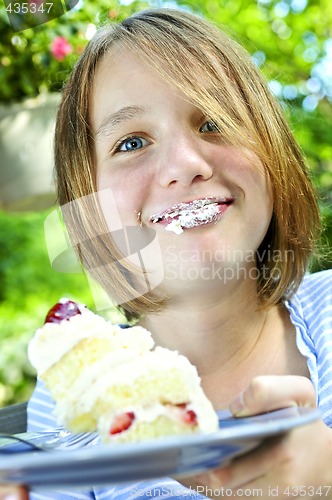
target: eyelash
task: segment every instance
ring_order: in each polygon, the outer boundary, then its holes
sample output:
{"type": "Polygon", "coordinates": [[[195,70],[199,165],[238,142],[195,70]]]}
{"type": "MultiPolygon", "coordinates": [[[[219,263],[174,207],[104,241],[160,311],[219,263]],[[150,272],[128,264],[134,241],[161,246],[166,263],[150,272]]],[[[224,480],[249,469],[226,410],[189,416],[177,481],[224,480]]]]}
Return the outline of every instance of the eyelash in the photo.
{"type": "MultiPolygon", "coordinates": [[[[131,152],[129,151],[121,151],[121,147],[128,141],[137,139],[142,140],[142,139],[146,141],[142,136],[136,135],[131,134],[123,138],[116,143],[112,151],[112,154],[120,153],[125,152],[131,152]]],[[[207,120],[207,121],[203,123],[203,125],[199,128],[200,132],[204,125],[211,123],[215,128],[215,130],[210,130],[205,133],[214,133],[218,131],[218,130],[213,121],[211,120],[207,120]]],[[[143,149],[141,148],[140,148],[138,149],[143,149]]]]}

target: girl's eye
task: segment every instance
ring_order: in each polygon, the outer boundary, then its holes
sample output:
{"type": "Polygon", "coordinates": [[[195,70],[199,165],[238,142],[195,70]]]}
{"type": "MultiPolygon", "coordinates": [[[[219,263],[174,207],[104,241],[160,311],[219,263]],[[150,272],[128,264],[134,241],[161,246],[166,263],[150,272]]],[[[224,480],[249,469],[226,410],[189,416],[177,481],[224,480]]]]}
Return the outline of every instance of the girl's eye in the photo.
{"type": "Polygon", "coordinates": [[[124,152],[135,151],[140,149],[149,144],[147,140],[143,138],[136,136],[131,136],[133,137],[128,137],[123,140],[120,141],[115,147],[115,152],[124,152]]]}
{"type": "Polygon", "coordinates": [[[206,122],[205,122],[200,129],[200,132],[217,132],[218,130],[218,129],[214,122],[210,120],[206,122]]]}

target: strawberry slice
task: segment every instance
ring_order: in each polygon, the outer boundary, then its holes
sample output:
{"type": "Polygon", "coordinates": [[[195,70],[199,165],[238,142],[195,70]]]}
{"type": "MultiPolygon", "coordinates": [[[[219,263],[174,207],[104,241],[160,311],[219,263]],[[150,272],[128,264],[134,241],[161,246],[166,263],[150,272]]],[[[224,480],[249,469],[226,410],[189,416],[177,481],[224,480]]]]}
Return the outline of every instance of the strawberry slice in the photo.
{"type": "Polygon", "coordinates": [[[180,410],[179,417],[183,422],[189,425],[193,425],[193,426],[198,424],[197,417],[196,413],[192,410],[188,409],[188,404],[186,403],[180,403],[182,404],[177,404],[176,407],[180,410]]]}
{"type": "Polygon", "coordinates": [[[197,417],[196,413],[192,410],[186,410],[183,415],[182,417],[184,422],[190,425],[197,425],[197,417]]]}
{"type": "Polygon", "coordinates": [[[69,320],[71,317],[81,313],[81,312],[77,303],[68,299],[62,299],[50,309],[45,319],[45,323],[60,323],[65,320],[69,320]]]}
{"type": "Polygon", "coordinates": [[[135,418],[135,416],[134,412],[126,412],[115,416],[111,425],[109,432],[112,435],[120,433],[127,430],[132,424],[135,418]]]}

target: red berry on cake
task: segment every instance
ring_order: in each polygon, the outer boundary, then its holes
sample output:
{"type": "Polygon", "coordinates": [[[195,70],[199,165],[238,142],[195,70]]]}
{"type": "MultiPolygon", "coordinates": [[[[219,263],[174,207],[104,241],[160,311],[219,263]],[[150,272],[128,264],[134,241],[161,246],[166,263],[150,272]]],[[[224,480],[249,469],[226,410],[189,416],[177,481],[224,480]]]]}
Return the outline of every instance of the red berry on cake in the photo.
{"type": "Polygon", "coordinates": [[[81,312],[77,303],[68,299],[60,299],[60,301],[51,308],[48,313],[45,319],[45,323],[60,323],[65,320],[69,320],[71,317],[81,313],[81,312]]]}
{"type": "Polygon", "coordinates": [[[134,412],[126,412],[115,416],[112,422],[112,424],[110,430],[110,434],[112,435],[120,433],[128,429],[132,424],[135,418],[135,416],[134,412]]]}

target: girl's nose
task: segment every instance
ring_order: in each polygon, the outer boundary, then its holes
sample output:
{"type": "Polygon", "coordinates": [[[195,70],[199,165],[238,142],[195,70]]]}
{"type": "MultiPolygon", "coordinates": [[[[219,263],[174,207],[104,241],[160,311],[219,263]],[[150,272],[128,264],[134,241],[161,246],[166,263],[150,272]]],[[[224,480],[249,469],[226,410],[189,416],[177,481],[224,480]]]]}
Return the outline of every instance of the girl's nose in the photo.
{"type": "Polygon", "coordinates": [[[200,180],[207,180],[212,177],[213,171],[212,167],[202,153],[202,146],[199,148],[199,141],[196,137],[190,136],[180,138],[173,135],[173,137],[168,144],[165,144],[165,149],[158,164],[158,182],[164,187],[177,184],[185,186],[189,186],[194,182],[200,180]]]}

